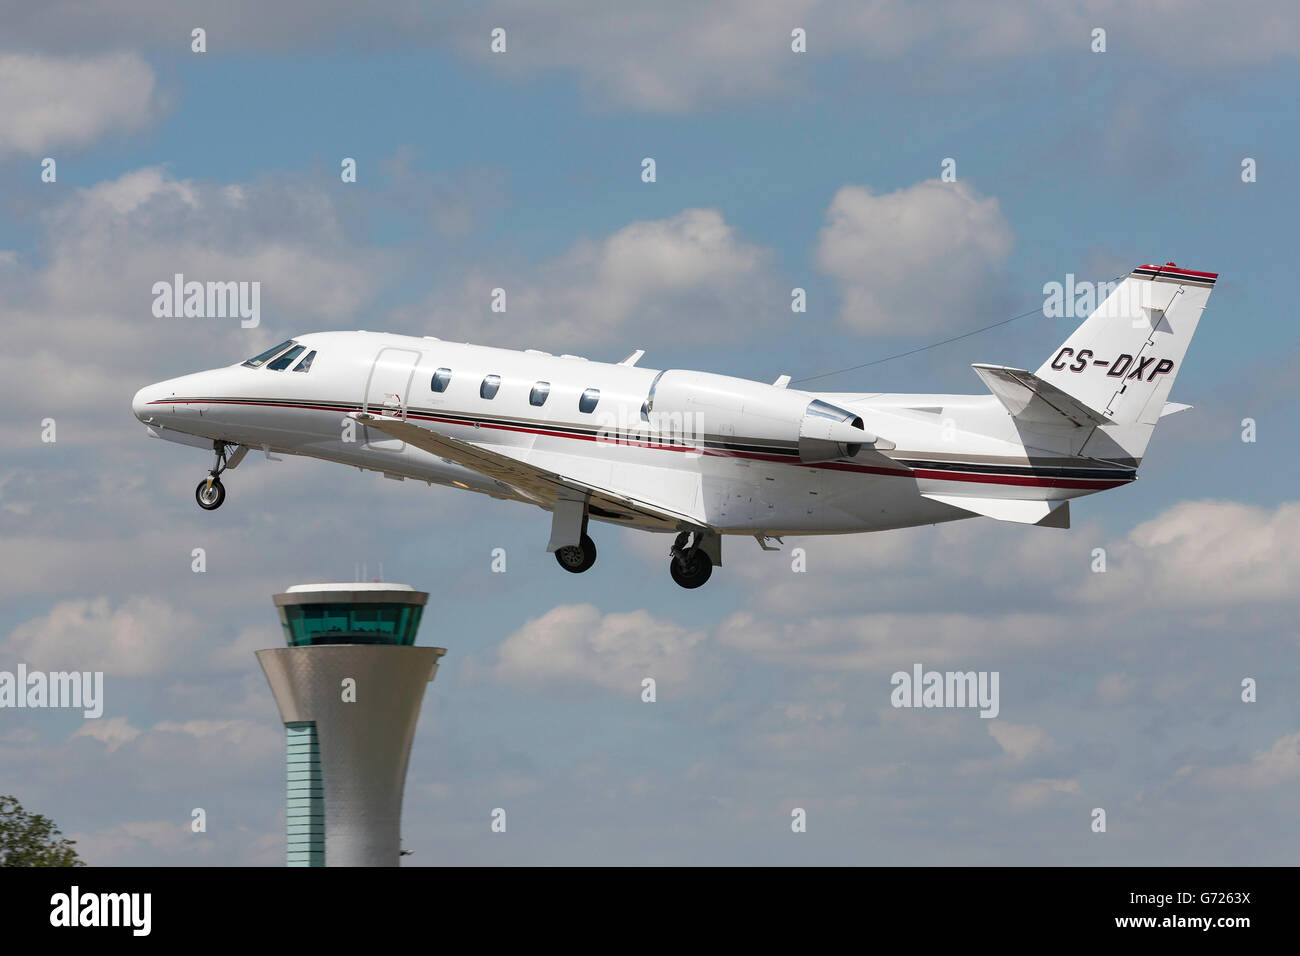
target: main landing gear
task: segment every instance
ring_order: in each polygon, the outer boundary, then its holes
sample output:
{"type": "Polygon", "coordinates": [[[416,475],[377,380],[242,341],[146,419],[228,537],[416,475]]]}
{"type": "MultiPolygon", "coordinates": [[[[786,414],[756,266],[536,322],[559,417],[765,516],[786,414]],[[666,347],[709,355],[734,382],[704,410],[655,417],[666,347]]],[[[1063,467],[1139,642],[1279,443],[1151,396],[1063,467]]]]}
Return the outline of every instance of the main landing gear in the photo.
{"type": "Polygon", "coordinates": [[[554,552],[558,564],[567,571],[575,574],[585,572],[594,565],[597,555],[596,547],[593,540],[584,533],[579,545],[572,545],[559,548],[554,552]]]}
{"type": "Polygon", "coordinates": [[[195,498],[200,508],[210,511],[215,510],[221,506],[225,499],[225,489],[219,477],[228,467],[227,453],[228,443],[216,439],[213,444],[216,455],[216,463],[206,479],[200,482],[195,491],[195,498]]]}
{"type": "Polygon", "coordinates": [[[680,586],[687,589],[695,589],[707,582],[712,572],[713,562],[702,546],[702,535],[698,532],[682,532],[677,537],[671,550],[670,573],[673,580],[680,586]]]}

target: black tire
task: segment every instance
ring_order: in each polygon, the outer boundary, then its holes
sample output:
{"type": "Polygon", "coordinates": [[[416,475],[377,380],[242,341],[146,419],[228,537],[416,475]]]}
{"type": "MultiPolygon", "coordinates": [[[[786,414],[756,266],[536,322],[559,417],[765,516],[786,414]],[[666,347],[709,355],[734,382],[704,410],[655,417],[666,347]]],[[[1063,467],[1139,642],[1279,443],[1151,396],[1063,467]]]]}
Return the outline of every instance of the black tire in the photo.
{"type": "Polygon", "coordinates": [[[680,586],[687,589],[695,589],[706,583],[711,575],[713,565],[710,557],[702,549],[696,548],[685,561],[685,565],[675,557],[670,560],[670,573],[673,580],[680,586]]]}
{"type": "Polygon", "coordinates": [[[554,552],[558,564],[565,570],[575,574],[585,572],[594,565],[597,555],[596,547],[593,540],[588,536],[584,534],[581,539],[581,544],[577,546],[570,546],[558,549],[554,552]]]}
{"type": "Polygon", "coordinates": [[[219,479],[213,478],[211,482],[211,487],[209,491],[209,479],[203,479],[196,488],[195,497],[200,508],[210,511],[215,510],[221,506],[225,499],[225,488],[219,479]]]}

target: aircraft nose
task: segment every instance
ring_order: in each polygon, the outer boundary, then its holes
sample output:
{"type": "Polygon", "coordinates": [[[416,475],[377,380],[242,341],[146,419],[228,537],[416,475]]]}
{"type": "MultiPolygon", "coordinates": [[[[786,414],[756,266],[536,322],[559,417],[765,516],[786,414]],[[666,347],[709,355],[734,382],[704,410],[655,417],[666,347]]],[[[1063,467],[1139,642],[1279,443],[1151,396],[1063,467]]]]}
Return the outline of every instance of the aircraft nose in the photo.
{"type": "Polygon", "coordinates": [[[132,411],[137,419],[143,422],[155,415],[157,411],[156,407],[151,408],[150,403],[159,395],[159,382],[142,388],[135,393],[132,402],[132,411]]]}

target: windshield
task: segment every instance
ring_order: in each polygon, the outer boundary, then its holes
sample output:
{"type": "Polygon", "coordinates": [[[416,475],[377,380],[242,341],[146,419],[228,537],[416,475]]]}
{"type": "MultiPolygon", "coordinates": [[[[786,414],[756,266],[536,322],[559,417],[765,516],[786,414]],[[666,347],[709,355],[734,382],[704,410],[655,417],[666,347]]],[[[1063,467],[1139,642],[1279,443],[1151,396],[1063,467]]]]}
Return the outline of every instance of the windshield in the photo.
{"type": "Polygon", "coordinates": [[[287,340],[242,363],[243,367],[258,368],[286,348],[295,344],[292,340],[287,340]]]}

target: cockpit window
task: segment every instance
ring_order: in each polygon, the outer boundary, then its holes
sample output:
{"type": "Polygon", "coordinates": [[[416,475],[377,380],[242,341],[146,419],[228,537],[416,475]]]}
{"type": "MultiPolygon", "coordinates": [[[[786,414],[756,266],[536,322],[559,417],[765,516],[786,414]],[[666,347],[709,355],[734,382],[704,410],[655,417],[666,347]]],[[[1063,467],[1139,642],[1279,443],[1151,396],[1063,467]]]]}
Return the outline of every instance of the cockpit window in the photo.
{"type": "Polygon", "coordinates": [[[283,370],[289,366],[304,350],[304,346],[297,345],[267,364],[267,369],[279,371],[283,370]]]}
{"type": "Polygon", "coordinates": [[[313,361],[316,355],[316,350],[311,350],[291,371],[300,372],[306,372],[310,370],[313,361]]]}
{"type": "Polygon", "coordinates": [[[243,367],[258,368],[283,350],[294,344],[293,340],[287,340],[242,363],[243,367]]]}

